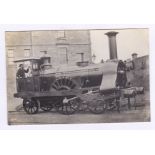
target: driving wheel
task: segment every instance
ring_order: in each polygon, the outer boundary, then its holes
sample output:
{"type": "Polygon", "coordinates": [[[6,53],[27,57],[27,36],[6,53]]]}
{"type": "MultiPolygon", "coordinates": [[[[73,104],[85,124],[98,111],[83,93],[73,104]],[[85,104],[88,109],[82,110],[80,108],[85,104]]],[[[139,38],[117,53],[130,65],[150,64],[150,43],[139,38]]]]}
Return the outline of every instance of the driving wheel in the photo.
{"type": "Polygon", "coordinates": [[[69,115],[74,114],[79,108],[79,104],[77,100],[75,99],[67,101],[69,99],[65,98],[63,100],[59,105],[58,107],[57,105],[57,111],[62,114],[69,115]],[[66,103],[65,101],[66,99],[66,103]]]}
{"type": "MultiPolygon", "coordinates": [[[[62,114],[69,115],[74,113],[78,110],[79,104],[76,98],[71,100],[69,99],[76,97],[74,96],[63,96],[65,97],[60,97],[59,100],[59,102],[57,102],[56,107],[57,111],[62,114]]],[[[58,91],[62,91],[74,89],[76,86],[76,85],[72,80],[71,78],[67,77],[61,77],[58,79],[52,84],[51,89],[53,88],[54,89],[58,91]]]]}

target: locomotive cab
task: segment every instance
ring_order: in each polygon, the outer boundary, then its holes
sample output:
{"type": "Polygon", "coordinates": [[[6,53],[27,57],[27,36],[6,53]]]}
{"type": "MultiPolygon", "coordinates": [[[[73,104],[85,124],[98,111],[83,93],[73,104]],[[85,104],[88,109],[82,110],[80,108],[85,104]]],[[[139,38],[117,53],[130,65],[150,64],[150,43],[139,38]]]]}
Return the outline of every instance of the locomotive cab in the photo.
{"type": "Polygon", "coordinates": [[[34,58],[31,58],[27,59],[22,59],[14,61],[16,64],[17,69],[16,76],[17,92],[32,91],[35,89],[35,77],[39,76],[40,66],[40,59],[34,58]]]}

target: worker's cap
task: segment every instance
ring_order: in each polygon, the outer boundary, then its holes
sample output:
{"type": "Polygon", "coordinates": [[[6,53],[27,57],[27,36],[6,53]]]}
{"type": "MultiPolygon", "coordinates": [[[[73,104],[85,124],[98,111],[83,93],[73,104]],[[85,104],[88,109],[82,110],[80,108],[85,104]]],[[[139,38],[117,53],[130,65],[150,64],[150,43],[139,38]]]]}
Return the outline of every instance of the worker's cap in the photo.
{"type": "Polygon", "coordinates": [[[24,64],[20,64],[19,67],[22,67],[23,65],[24,64]]]}

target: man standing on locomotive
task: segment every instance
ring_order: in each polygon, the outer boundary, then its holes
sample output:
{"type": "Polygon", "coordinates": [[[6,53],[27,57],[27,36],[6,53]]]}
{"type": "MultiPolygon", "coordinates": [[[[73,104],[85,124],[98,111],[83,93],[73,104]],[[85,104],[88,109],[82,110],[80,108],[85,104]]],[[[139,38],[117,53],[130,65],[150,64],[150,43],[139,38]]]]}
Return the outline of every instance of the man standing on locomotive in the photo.
{"type": "Polygon", "coordinates": [[[116,84],[117,88],[119,86],[121,88],[125,88],[127,82],[126,69],[126,65],[121,59],[118,64],[117,71],[117,75],[116,84]]]}
{"type": "Polygon", "coordinates": [[[26,71],[24,68],[24,66],[25,65],[21,64],[20,63],[19,68],[16,75],[17,78],[25,78],[25,73],[28,73],[29,71],[29,67],[26,71]]]}

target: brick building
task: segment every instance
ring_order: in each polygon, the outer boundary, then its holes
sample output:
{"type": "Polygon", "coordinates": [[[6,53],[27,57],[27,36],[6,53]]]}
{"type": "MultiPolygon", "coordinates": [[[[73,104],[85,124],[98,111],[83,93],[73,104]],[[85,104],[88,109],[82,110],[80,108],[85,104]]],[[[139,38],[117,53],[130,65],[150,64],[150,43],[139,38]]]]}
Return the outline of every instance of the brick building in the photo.
{"type": "Polygon", "coordinates": [[[52,65],[57,65],[66,64],[73,65],[77,62],[81,60],[81,55],[78,53],[84,53],[84,56],[85,60],[90,62],[92,61],[91,54],[90,36],[89,31],[85,30],[77,30],[53,31],[48,30],[46,31],[28,31],[10,32],[6,32],[6,48],[7,52],[8,64],[9,66],[14,64],[13,61],[14,60],[22,58],[35,57],[40,57],[43,53],[43,51],[47,51],[48,54],[51,58],[52,65]]]}

